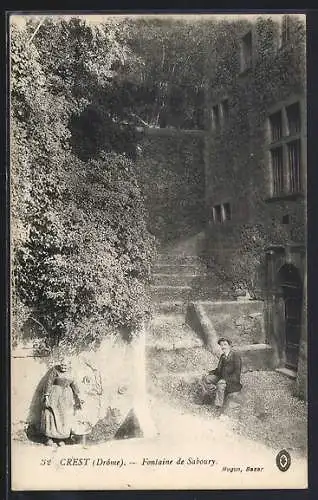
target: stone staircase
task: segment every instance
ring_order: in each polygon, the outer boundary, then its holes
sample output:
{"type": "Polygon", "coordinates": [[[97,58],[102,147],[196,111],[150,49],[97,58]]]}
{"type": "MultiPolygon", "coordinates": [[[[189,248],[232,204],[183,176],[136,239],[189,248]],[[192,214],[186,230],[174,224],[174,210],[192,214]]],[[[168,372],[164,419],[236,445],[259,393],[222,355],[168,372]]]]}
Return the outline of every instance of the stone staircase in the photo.
{"type": "Polygon", "coordinates": [[[165,311],[162,310],[155,315],[152,321],[151,326],[148,332],[147,343],[147,367],[149,390],[150,393],[157,392],[179,397],[184,391],[191,391],[203,373],[212,367],[216,362],[215,356],[207,350],[203,342],[193,330],[186,324],[185,317],[185,313],[179,309],[179,312],[165,311]]]}
{"type": "Polygon", "coordinates": [[[148,335],[147,344],[147,369],[149,377],[149,392],[158,391],[178,397],[198,385],[198,379],[202,377],[203,373],[215,365],[217,361],[216,357],[207,349],[202,338],[187,324],[187,318],[190,302],[205,298],[212,300],[220,297],[207,273],[207,269],[204,263],[199,257],[191,255],[177,255],[161,254],[153,268],[151,291],[154,310],[154,315],[148,335]]]}
{"type": "Polygon", "coordinates": [[[151,291],[154,304],[163,302],[176,301],[187,302],[195,300],[217,300],[230,298],[230,292],[208,274],[206,266],[201,258],[194,256],[185,256],[161,254],[153,268],[151,291]]]}
{"type": "MultiPolygon", "coordinates": [[[[154,313],[150,327],[148,331],[146,348],[147,354],[148,389],[151,394],[158,391],[162,394],[186,401],[194,398],[199,387],[198,383],[203,374],[217,365],[217,357],[207,346],[204,338],[192,317],[193,305],[205,302],[225,301],[233,299],[232,293],[209,275],[203,262],[197,256],[160,255],[158,260],[153,269],[152,285],[151,289],[154,313]]],[[[265,344],[258,344],[254,346],[239,346],[245,371],[256,369],[269,369],[270,365],[271,351],[265,344]]]]}

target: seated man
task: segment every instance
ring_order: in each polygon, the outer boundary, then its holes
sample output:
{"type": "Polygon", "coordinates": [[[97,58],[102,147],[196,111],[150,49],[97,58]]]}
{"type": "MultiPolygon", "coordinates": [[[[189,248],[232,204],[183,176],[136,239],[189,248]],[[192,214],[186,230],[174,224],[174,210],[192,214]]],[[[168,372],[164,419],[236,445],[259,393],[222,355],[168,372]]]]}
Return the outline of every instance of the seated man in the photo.
{"type": "Polygon", "coordinates": [[[225,394],[241,391],[242,385],[240,379],[242,362],[240,355],[231,349],[231,341],[225,338],[221,338],[217,341],[222,351],[217,368],[211,371],[202,378],[203,394],[205,396],[211,396],[215,394],[215,406],[220,409],[224,403],[225,394]]]}

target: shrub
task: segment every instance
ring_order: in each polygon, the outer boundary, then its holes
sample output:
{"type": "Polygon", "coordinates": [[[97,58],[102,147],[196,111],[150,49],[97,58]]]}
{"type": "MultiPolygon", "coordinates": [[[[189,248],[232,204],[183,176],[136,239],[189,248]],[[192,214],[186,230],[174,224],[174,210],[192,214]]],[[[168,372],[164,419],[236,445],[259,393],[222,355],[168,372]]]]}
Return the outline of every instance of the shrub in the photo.
{"type": "Polygon", "coordinates": [[[17,329],[23,320],[19,312],[24,308],[41,327],[37,331],[37,348],[51,348],[58,343],[94,343],[100,335],[119,329],[125,332],[127,337],[149,313],[147,290],[150,260],[155,246],[147,230],[145,211],[132,160],[128,158],[127,150],[132,150],[134,138],[128,137],[126,148],[120,107],[116,109],[116,120],[112,120],[112,136],[116,135],[116,126],[123,146],[123,151],[102,151],[103,141],[98,141],[90,152],[84,143],[78,142],[78,148],[71,148],[70,143],[75,138],[69,120],[76,112],[79,116],[88,105],[97,108],[100,96],[112,85],[108,68],[126,52],[123,46],[121,50],[117,26],[97,29],[73,19],[69,21],[45,21],[35,37],[31,40],[35,27],[31,22],[19,28],[13,24],[11,34],[11,74],[12,154],[11,161],[12,191],[13,282],[14,324],[17,329]],[[97,66],[103,64],[106,58],[108,65],[99,72],[97,66]],[[55,85],[58,74],[60,86],[55,85]],[[80,49],[82,57],[75,57],[80,49]],[[106,328],[99,328],[102,322],[106,328]]]}

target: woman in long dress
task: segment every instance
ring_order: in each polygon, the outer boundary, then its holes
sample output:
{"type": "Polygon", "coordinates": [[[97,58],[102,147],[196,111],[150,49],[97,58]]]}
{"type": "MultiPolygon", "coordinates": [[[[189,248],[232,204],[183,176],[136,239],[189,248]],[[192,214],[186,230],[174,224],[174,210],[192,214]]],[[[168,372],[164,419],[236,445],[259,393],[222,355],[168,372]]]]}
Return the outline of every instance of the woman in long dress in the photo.
{"type": "Polygon", "coordinates": [[[70,438],[74,426],[76,410],[81,409],[82,403],[79,396],[79,389],[70,371],[70,367],[66,360],[62,360],[59,364],[55,366],[49,371],[47,379],[43,389],[43,411],[42,409],[40,428],[42,433],[47,439],[46,444],[51,447],[55,442],[60,446],[64,445],[66,439],[70,438]]]}

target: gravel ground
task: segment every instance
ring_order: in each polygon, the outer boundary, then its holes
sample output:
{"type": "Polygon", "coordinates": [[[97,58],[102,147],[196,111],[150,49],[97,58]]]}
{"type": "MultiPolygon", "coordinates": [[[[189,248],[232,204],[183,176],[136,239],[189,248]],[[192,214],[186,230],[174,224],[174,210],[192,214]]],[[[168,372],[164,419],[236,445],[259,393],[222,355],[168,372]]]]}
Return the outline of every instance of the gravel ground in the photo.
{"type": "MultiPolygon", "coordinates": [[[[240,404],[235,407],[231,404],[225,408],[223,417],[229,421],[233,431],[237,434],[265,444],[270,447],[279,448],[287,448],[300,456],[305,456],[307,449],[307,405],[292,395],[293,381],[276,372],[262,371],[254,371],[243,374],[242,379],[244,387],[240,396],[240,404]]],[[[209,419],[215,417],[213,403],[202,403],[198,389],[198,379],[187,379],[175,377],[167,377],[162,381],[156,382],[164,388],[152,388],[153,392],[178,407],[182,413],[185,409],[190,414],[196,414],[209,419]]]]}

